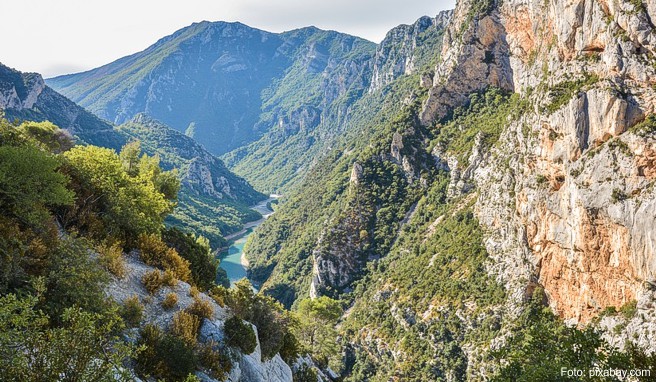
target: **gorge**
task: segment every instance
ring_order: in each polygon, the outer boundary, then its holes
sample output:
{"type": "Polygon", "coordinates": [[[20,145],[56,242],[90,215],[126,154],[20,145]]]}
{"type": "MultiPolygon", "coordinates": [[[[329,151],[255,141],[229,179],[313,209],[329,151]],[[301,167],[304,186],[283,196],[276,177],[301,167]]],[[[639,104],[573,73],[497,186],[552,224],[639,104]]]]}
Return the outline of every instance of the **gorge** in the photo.
{"type": "MultiPolygon", "coordinates": [[[[308,27],[275,34],[233,22],[198,22],[180,30],[139,52],[92,70],[48,79],[0,66],[0,106],[4,114],[0,131],[0,254],[0,319],[0,346],[29,349],[32,340],[67,335],[70,328],[89,323],[93,314],[121,328],[93,334],[104,341],[83,365],[119,363],[125,380],[218,381],[577,381],[561,370],[634,370],[636,381],[651,380],[656,372],[656,40],[655,0],[459,0],[455,8],[390,30],[379,44],[343,33],[308,27]],[[227,254],[217,256],[229,280],[217,275],[216,250],[228,246],[227,254]],[[50,192],[34,196],[34,183],[50,192]],[[28,317],[37,317],[41,327],[30,327],[28,317]],[[46,181],[28,183],[36,173],[46,181]],[[108,307],[95,305],[107,295],[108,307]]],[[[27,369],[37,363],[5,350],[0,373],[27,369]]],[[[621,381],[615,376],[588,375],[590,381],[621,381]]]]}

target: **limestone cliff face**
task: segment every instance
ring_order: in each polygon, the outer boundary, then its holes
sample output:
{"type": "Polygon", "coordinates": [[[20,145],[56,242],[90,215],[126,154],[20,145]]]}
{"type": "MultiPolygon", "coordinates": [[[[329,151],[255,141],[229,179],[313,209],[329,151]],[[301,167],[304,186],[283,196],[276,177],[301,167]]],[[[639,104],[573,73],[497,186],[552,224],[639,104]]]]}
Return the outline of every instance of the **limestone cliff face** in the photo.
{"type": "MultiPolygon", "coordinates": [[[[403,74],[410,74],[420,69],[423,59],[418,48],[422,44],[439,42],[440,39],[434,37],[445,29],[453,14],[453,11],[442,11],[434,18],[424,16],[411,25],[401,25],[389,31],[384,39],[377,48],[373,61],[373,73],[369,91],[372,92],[382,88],[403,74]]],[[[426,74],[426,83],[430,83],[430,74],[426,74]]]]}
{"type": "MultiPolygon", "coordinates": [[[[505,29],[498,12],[490,5],[479,12],[476,1],[463,0],[458,3],[450,23],[444,34],[443,45],[440,62],[435,69],[435,73],[428,99],[425,101],[421,117],[422,123],[428,124],[447,115],[451,108],[465,103],[469,94],[491,86],[509,90],[514,89],[511,68],[509,64],[509,47],[505,35],[505,29]]],[[[479,2],[485,4],[489,2],[479,2]]]]}
{"type": "Polygon", "coordinates": [[[474,16],[467,1],[460,1],[445,36],[443,59],[436,69],[435,84],[424,106],[422,120],[427,124],[448,114],[449,108],[464,102],[464,96],[473,91],[494,86],[520,93],[530,99],[531,109],[508,126],[496,148],[467,175],[477,186],[479,193],[477,212],[479,219],[488,232],[487,247],[494,260],[491,269],[507,286],[512,297],[521,298],[536,282],[544,286],[553,309],[563,318],[584,324],[607,306],[621,306],[644,295],[644,283],[654,281],[656,270],[656,237],[654,233],[656,198],[653,185],[655,139],[653,131],[639,134],[630,129],[656,110],[654,55],[656,32],[651,21],[656,14],[656,2],[650,1],[640,7],[637,2],[576,0],[513,0],[493,5],[474,16]]]}

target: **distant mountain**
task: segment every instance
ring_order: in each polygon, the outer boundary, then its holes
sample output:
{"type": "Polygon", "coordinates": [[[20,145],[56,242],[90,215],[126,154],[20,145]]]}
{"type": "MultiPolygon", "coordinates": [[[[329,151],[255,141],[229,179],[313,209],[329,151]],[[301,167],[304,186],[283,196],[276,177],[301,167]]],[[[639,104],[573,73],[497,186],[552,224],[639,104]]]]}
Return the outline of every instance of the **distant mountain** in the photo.
{"type": "Polygon", "coordinates": [[[20,72],[0,64],[0,108],[9,120],[49,121],[68,131],[85,143],[119,150],[128,141],[140,140],[144,151],[151,155],[158,154],[165,169],[179,168],[181,174],[182,186],[178,208],[169,219],[169,223],[187,227],[209,238],[213,246],[222,246],[226,243],[221,236],[240,230],[243,222],[258,219],[259,215],[247,207],[266,197],[256,191],[243,179],[230,172],[219,158],[215,157],[192,139],[144,115],[139,115],[118,128],[92,114],[47,86],[39,74],[20,72]]]}
{"type": "Polygon", "coordinates": [[[164,38],[145,50],[91,71],[48,79],[48,84],[92,112],[117,124],[124,123],[140,113],[145,113],[199,141],[211,152],[219,155],[238,149],[240,150],[224,158],[229,164],[263,191],[273,191],[307,169],[305,156],[282,161],[274,157],[282,152],[313,153],[312,146],[327,132],[313,133],[320,124],[331,126],[329,134],[337,134],[347,120],[347,107],[365,92],[369,85],[372,58],[376,48],[374,43],[344,34],[310,27],[280,34],[265,32],[237,23],[203,22],[192,25],[164,38]],[[245,146],[259,140],[257,144],[244,150],[245,146]],[[274,180],[268,180],[275,173],[274,180]]]}
{"type": "MultiPolygon", "coordinates": [[[[301,65],[316,74],[322,73],[335,55],[359,52],[360,47],[372,54],[375,45],[364,40],[332,32],[325,32],[312,28],[285,34],[275,34],[251,28],[239,23],[201,22],[192,25],[162,39],[142,52],[121,59],[91,71],[48,79],[48,84],[99,116],[120,124],[143,112],[200,141],[214,154],[222,154],[254,141],[273,126],[261,120],[261,114],[275,104],[284,85],[281,81],[292,67],[301,65]],[[315,43],[305,56],[300,57],[295,53],[305,47],[308,40],[318,34],[330,34],[342,39],[338,45],[315,43]],[[296,58],[303,58],[305,62],[296,62],[296,58]]],[[[297,86],[308,86],[312,84],[301,83],[297,86]]]]}

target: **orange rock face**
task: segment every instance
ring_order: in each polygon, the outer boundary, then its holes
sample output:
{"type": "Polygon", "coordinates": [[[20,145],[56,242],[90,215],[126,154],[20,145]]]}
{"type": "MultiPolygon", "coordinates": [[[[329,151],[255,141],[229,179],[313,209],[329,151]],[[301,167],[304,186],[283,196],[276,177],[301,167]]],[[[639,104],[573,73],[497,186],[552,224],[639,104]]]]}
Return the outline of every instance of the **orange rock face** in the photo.
{"type": "Polygon", "coordinates": [[[598,314],[600,310],[608,306],[620,307],[636,298],[636,291],[641,284],[630,261],[629,233],[626,228],[584,210],[579,225],[572,228],[572,235],[580,234],[572,248],[564,248],[543,234],[551,231],[549,223],[559,219],[545,209],[540,234],[528,239],[532,249],[542,257],[539,269],[539,282],[544,286],[555,312],[562,317],[585,323],[598,314]]]}

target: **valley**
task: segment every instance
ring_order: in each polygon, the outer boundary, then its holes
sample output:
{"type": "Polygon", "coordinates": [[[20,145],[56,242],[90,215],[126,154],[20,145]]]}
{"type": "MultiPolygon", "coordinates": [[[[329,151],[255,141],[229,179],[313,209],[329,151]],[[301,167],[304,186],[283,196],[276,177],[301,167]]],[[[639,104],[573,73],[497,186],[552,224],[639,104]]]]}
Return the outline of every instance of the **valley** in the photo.
{"type": "MultiPolygon", "coordinates": [[[[66,375],[79,381],[332,382],[579,381],[561,370],[640,370],[645,382],[656,377],[656,26],[656,0],[459,0],[454,8],[392,28],[378,44],[349,34],[311,26],[273,33],[237,22],[196,22],[135,53],[90,70],[47,78],[0,65],[0,374],[29,381],[66,375]],[[77,336],[82,345],[72,350],[64,346],[77,336]]],[[[617,377],[594,375],[585,381],[621,381],[617,377]]]]}

